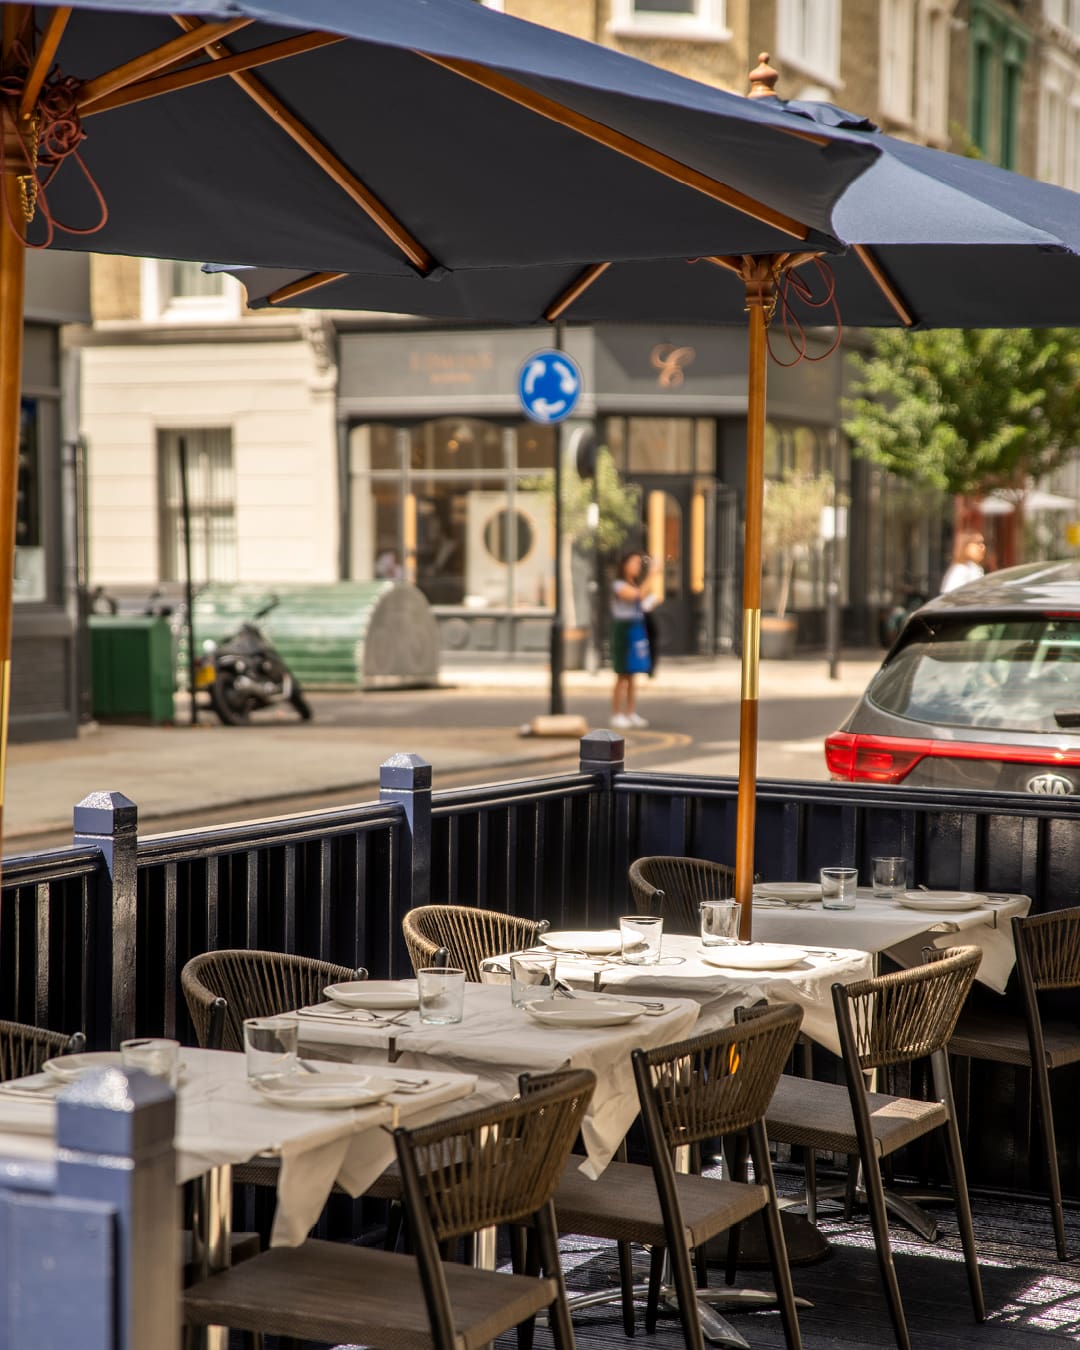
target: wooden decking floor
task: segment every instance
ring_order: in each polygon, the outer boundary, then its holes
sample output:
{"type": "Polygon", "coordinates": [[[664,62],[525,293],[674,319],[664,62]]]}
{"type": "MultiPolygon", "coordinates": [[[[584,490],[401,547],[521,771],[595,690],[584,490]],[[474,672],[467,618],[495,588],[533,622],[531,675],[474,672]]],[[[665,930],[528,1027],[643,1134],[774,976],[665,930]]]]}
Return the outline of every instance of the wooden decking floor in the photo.
{"type": "MultiPolygon", "coordinates": [[[[958,1346],[994,1350],[1045,1350],[1080,1342],[1080,1213],[1067,1215],[1070,1244],[1077,1256],[1064,1264],[1055,1260],[1047,1206],[976,1197],[973,1206],[988,1320],[980,1326],[973,1321],[958,1236],[951,1208],[936,1210],[943,1235],[935,1245],[926,1244],[895,1223],[892,1229],[895,1258],[914,1350],[957,1350],[958,1346]]],[[[795,1291],[815,1304],[800,1314],[804,1350],[890,1350],[894,1343],[880,1286],[868,1221],[825,1213],[819,1225],[834,1249],[824,1261],[794,1269],[795,1291]]],[[[632,1342],[624,1336],[617,1303],[574,1312],[577,1350],[681,1350],[682,1338],[676,1318],[663,1318],[655,1336],[645,1335],[641,1308],[638,1331],[632,1342]]],[[[568,1287],[572,1292],[617,1286],[615,1251],[611,1244],[568,1240],[560,1244],[568,1287]]],[[[785,1344],[778,1315],[772,1312],[736,1313],[731,1319],[756,1350],[782,1350],[785,1344]]],[[[768,1288],[767,1272],[749,1272],[736,1283],[768,1288]]],[[[541,1327],[536,1334],[536,1350],[551,1350],[550,1334],[541,1327]]],[[[515,1350],[514,1336],[501,1338],[496,1350],[515,1350]]],[[[722,1271],[712,1270],[710,1285],[722,1284],[722,1271]]],[[[647,1257],[641,1252],[641,1277],[646,1277],[647,1257]]]]}

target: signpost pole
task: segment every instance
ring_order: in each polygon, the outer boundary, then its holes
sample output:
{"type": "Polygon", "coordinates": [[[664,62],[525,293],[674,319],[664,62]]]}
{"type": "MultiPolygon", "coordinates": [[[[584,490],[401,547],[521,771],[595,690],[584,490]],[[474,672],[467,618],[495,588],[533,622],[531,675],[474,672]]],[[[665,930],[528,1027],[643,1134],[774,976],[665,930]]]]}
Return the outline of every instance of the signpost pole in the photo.
{"type": "MultiPolygon", "coordinates": [[[[562,421],[555,425],[554,503],[554,552],[555,564],[554,587],[554,608],[550,639],[550,688],[549,711],[553,716],[562,714],[566,711],[563,684],[563,613],[564,609],[562,567],[563,507],[562,495],[563,483],[563,442],[562,421]]],[[[554,326],[554,350],[564,352],[564,324],[558,320],[554,326]]]]}

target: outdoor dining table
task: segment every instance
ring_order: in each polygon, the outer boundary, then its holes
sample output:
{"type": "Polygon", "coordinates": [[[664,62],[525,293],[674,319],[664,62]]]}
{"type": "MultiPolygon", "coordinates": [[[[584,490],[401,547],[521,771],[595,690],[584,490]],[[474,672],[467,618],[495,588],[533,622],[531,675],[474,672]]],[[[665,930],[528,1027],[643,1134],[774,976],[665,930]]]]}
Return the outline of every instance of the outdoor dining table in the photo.
{"type": "Polygon", "coordinates": [[[462,1022],[448,1025],[422,1024],[416,1009],[386,1019],[361,1010],[341,1010],[325,1004],[296,1012],[302,1047],[324,1047],[341,1058],[370,1067],[386,1064],[392,1038],[395,1068],[402,1064],[426,1072],[452,1070],[477,1076],[477,1099],[483,1103],[491,1093],[501,1100],[516,1095],[520,1073],[550,1071],[566,1067],[592,1069],[598,1081],[581,1130],[586,1152],[581,1171],[597,1177],[611,1160],[639,1111],[630,1054],[637,1047],[649,1048],[677,1041],[692,1031],[699,1018],[699,1003],[691,998],[671,997],[659,1015],[643,1015],[619,1026],[591,1027],[542,1025],[511,1004],[507,986],[471,983],[466,986],[462,1022]]]}
{"type": "Polygon", "coordinates": [[[697,1030],[703,1032],[732,1024],[736,1007],[751,1005],[759,1001],[796,1003],[803,1008],[802,1032],[839,1055],[840,1049],[830,991],[834,983],[850,984],[873,975],[873,959],[866,951],[807,946],[803,959],[785,969],[753,970],[724,967],[722,946],[711,948],[706,959],[699,938],[669,933],[663,937],[660,962],[652,965],[628,965],[615,955],[609,958],[558,954],[556,976],[572,987],[653,998],[668,996],[697,1000],[701,1008],[697,1030]]]}
{"type": "Polygon", "coordinates": [[[761,941],[806,944],[831,944],[837,947],[858,948],[875,955],[886,954],[904,968],[921,963],[923,946],[946,947],[956,944],[958,933],[963,944],[979,946],[983,954],[976,979],[998,993],[1003,993],[1015,962],[1011,917],[1027,915],[1031,905],[1030,897],[1020,894],[988,893],[980,897],[981,903],[969,910],[957,911],[906,908],[894,899],[875,897],[871,888],[858,888],[855,908],[848,910],[825,909],[820,902],[793,904],[778,898],[769,898],[766,882],[755,893],[753,923],[754,938],[761,941]]]}

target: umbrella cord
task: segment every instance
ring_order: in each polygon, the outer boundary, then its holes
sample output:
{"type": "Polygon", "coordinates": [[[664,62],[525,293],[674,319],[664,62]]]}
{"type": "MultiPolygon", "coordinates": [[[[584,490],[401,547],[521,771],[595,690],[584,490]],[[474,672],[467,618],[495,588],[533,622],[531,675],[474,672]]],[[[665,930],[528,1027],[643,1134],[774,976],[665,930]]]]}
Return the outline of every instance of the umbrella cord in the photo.
{"type": "Polygon", "coordinates": [[[792,270],[784,272],[778,282],[776,296],[785,338],[795,353],[794,360],[780,360],[773,348],[770,328],[766,330],[769,355],[773,362],[788,369],[803,361],[814,362],[825,360],[836,351],[842,340],[843,326],[836,295],[836,282],[831,266],[823,259],[815,258],[810,260],[818,270],[820,280],[824,283],[825,294],[815,299],[815,288],[802,273],[792,270]],[[804,325],[794,310],[795,299],[811,310],[831,307],[835,318],[835,336],[827,350],[815,356],[809,353],[809,339],[804,325]]]}
{"type": "MultiPolygon", "coordinates": [[[[43,249],[50,246],[58,229],[70,235],[89,235],[101,231],[108,219],[108,208],[102,191],[79,153],[79,146],[86,136],[78,111],[79,80],[61,74],[55,65],[46,77],[30,120],[30,138],[20,138],[23,147],[20,166],[9,166],[22,180],[23,208],[27,223],[39,215],[44,223],[44,239],[34,243],[26,241],[29,248],[43,249]],[[59,168],[69,158],[77,164],[97,201],[100,214],[97,224],[83,228],[56,222],[48,206],[47,190],[59,168]]],[[[0,94],[9,97],[17,104],[33,63],[27,50],[20,42],[12,50],[15,68],[0,77],[0,94]]],[[[21,238],[23,234],[22,223],[14,221],[6,192],[1,194],[7,225],[21,238]]],[[[0,137],[0,182],[8,172],[6,137],[0,137]]]]}

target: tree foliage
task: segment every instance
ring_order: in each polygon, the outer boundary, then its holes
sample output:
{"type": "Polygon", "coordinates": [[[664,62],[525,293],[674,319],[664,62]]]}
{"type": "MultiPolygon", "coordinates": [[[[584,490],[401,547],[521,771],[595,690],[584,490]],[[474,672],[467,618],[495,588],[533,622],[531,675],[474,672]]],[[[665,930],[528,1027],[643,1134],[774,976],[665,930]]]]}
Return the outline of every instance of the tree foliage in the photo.
{"type": "MultiPolygon", "coordinates": [[[[640,519],[640,501],[637,486],[625,483],[620,477],[610,450],[602,445],[597,451],[595,473],[595,493],[599,517],[596,533],[596,545],[602,553],[615,552],[640,519]]],[[[594,489],[591,480],[581,478],[570,465],[565,465],[562,480],[563,532],[569,540],[581,543],[592,537],[588,522],[588,506],[593,499],[594,489]]],[[[548,471],[522,482],[523,489],[554,495],[554,472],[548,471]]]]}
{"type": "Polygon", "coordinates": [[[821,538],[822,513],[826,507],[834,504],[834,483],[831,474],[826,472],[813,476],[789,470],[781,480],[770,481],[765,484],[762,517],[762,548],[765,556],[781,558],[781,582],[776,605],[776,616],[781,619],[786,612],[796,561],[810,551],[821,538]]]}
{"type": "Polygon", "coordinates": [[[940,330],[912,333],[896,330],[875,330],[870,354],[853,356],[857,374],[854,399],[845,400],[845,429],[857,453],[908,479],[958,495],[981,495],[999,487],[1023,488],[1027,479],[1036,479],[1060,466],[1080,443],[1080,330],[940,330]]]}

